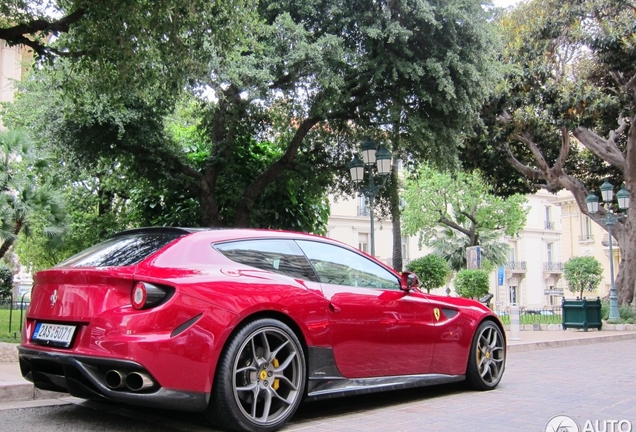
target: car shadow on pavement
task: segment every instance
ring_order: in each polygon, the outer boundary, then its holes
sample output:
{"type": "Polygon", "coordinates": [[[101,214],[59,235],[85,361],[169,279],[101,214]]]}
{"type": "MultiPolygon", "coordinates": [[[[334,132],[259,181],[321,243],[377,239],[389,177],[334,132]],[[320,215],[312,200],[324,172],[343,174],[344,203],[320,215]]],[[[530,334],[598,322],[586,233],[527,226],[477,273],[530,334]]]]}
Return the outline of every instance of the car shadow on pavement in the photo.
{"type": "Polygon", "coordinates": [[[460,392],[469,392],[464,383],[455,383],[400,390],[395,390],[377,393],[342,397],[325,400],[303,402],[289,424],[297,424],[322,418],[326,418],[359,411],[386,408],[410,402],[451,395],[460,392]]]}

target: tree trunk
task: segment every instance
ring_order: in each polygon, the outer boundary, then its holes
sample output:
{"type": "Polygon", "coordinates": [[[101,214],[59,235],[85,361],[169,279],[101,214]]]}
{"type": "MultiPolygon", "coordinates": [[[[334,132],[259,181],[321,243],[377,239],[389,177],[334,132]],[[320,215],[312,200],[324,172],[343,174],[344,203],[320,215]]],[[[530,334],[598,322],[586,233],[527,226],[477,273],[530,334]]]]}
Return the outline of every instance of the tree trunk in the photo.
{"type": "Polygon", "coordinates": [[[23,225],[23,221],[19,219],[15,221],[13,231],[14,237],[12,237],[4,241],[0,247],[0,260],[5,255],[14,242],[20,232],[23,225]]]}
{"type": "MultiPolygon", "coordinates": [[[[392,161],[391,180],[389,185],[390,191],[391,212],[392,220],[392,233],[393,237],[392,260],[392,267],[397,271],[402,271],[404,267],[402,252],[401,214],[399,191],[400,187],[399,183],[398,166],[398,158],[395,154],[392,161]]],[[[394,153],[396,150],[394,145],[394,147],[394,153]]]]}
{"type": "MultiPolygon", "coordinates": [[[[630,192],[630,204],[625,214],[625,219],[615,224],[612,229],[613,237],[616,239],[621,252],[621,261],[617,270],[615,280],[619,304],[633,301],[636,278],[636,232],[632,229],[636,224],[636,203],[633,199],[636,195],[636,127],[631,127],[628,133],[628,140],[625,152],[620,151],[614,141],[615,133],[611,133],[609,139],[605,139],[586,128],[578,127],[572,133],[584,146],[598,157],[615,167],[624,175],[625,188],[630,192]]],[[[550,191],[566,189],[572,193],[582,214],[587,215],[605,229],[604,221],[607,212],[602,206],[594,216],[587,211],[586,198],[590,192],[583,183],[567,174],[564,168],[570,149],[570,132],[563,126],[561,132],[562,143],[559,156],[553,166],[549,166],[537,144],[528,133],[514,135],[515,139],[525,144],[534,157],[535,169],[527,166],[515,158],[509,147],[504,148],[508,154],[508,162],[529,180],[544,180],[543,187],[550,191]]],[[[630,124],[634,124],[636,117],[630,120],[630,124]]]]}

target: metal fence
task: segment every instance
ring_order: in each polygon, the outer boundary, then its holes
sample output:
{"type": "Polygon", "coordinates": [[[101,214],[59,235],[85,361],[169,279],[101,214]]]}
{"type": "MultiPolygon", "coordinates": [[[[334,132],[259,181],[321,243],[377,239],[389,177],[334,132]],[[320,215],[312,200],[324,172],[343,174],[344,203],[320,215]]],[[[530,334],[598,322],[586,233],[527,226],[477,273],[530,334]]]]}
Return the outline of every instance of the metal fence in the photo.
{"type": "MultiPolygon", "coordinates": [[[[520,324],[562,324],[562,311],[560,307],[556,308],[520,308],[520,324]]],[[[495,310],[495,312],[505,324],[510,324],[510,314],[509,309],[495,310]]]]}

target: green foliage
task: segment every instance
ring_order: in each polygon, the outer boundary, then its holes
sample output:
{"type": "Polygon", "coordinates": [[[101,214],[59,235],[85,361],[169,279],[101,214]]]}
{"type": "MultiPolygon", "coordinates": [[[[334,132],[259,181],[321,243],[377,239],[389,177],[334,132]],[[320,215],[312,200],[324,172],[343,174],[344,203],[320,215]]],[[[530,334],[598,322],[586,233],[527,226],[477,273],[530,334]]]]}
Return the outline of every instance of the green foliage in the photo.
{"type": "Polygon", "coordinates": [[[455,290],[460,297],[477,299],[487,294],[489,290],[489,286],[488,275],[485,271],[476,269],[465,269],[460,271],[459,271],[455,277],[454,282],[455,290]]]}
{"type": "Polygon", "coordinates": [[[600,284],[603,278],[603,269],[600,263],[594,257],[588,256],[582,257],[572,257],[564,264],[564,276],[568,283],[568,288],[571,292],[579,294],[579,298],[583,298],[584,291],[595,291],[600,284]]]}
{"type": "Polygon", "coordinates": [[[528,210],[525,197],[516,195],[503,199],[491,193],[491,189],[481,178],[477,172],[470,173],[460,172],[440,172],[426,165],[421,165],[414,174],[408,176],[405,185],[406,192],[404,196],[406,203],[403,215],[404,230],[407,235],[420,234],[420,242],[428,242],[436,237],[440,226],[446,226],[462,233],[469,237],[471,246],[479,245],[479,236],[482,231],[487,232],[497,231],[502,235],[514,236],[524,227],[528,210]]]}
{"type": "Polygon", "coordinates": [[[66,215],[61,198],[47,183],[45,173],[50,166],[49,161],[38,154],[24,132],[17,130],[0,131],[0,238],[2,242],[0,249],[0,258],[5,255],[20,233],[30,234],[35,226],[39,227],[39,231],[43,236],[54,237],[59,236],[64,232],[66,215]]]}
{"type": "Polygon", "coordinates": [[[10,298],[12,294],[13,290],[13,275],[11,271],[8,267],[4,265],[0,265],[0,300],[10,298]]]}
{"type": "Polygon", "coordinates": [[[610,309],[608,300],[603,300],[601,303],[601,316],[602,320],[607,321],[612,324],[636,324],[636,311],[633,306],[628,304],[624,304],[619,306],[619,314],[620,318],[616,320],[609,321],[609,309],[610,309]]]}
{"type": "Polygon", "coordinates": [[[507,245],[500,240],[504,235],[515,236],[525,225],[528,209],[525,205],[526,199],[520,195],[514,195],[504,199],[491,193],[491,187],[485,184],[478,173],[454,172],[441,172],[426,165],[421,165],[414,174],[407,177],[404,196],[406,204],[403,214],[404,233],[408,235],[419,234],[420,242],[432,246],[437,254],[445,258],[452,269],[457,271],[466,267],[465,247],[482,245],[483,255],[492,265],[501,265],[507,261],[507,245]]]}
{"type": "Polygon", "coordinates": [[[109,99],[115,103],[123,95],[147,95],[148,88],[168,102],[185,86],[208,75],[208,66],[213,57],[219,53],[226,55],[236,47],[246,43],[252,26],[256,24],[255,3],[249,0],[216,1],[194,0],[185,3],[173,0],[157,0],[150,3],[139,0],[116,0],[105,2],[89,2],[82,0],[32,0],[34,1],[2,2],[0,28],[17,30],[19,25],[24,29],[22,34],[3,32],[2,36],[10,42],[27,44],[35,51],[37,58],[50,64],[65,59],[72,60],[74,72],[62,83],[66,91],[75,98],[80,98],[89,93],[102,100],[109,99]],[[90,82],[90,87],[77,87],[75,79],[79,75],[90,82]],[[36,28],[43,28],[40,33],[30,29],[36,28]],[[65,23],[55,25],[59,19],[65,23]],[[52,33],[58,37],[50,38],[52,33]]]}
{"type": "Polygon", "coordinates": [[[427,256],[413,260],[406,266],[407,271],[413,272],[417,275],[420,282],[419,286],[425,289],[430,293],[431,289],[435,289],[444,285],[451,270],[445,260],[439,256],[434,254],[429,254],[427,256]]]}

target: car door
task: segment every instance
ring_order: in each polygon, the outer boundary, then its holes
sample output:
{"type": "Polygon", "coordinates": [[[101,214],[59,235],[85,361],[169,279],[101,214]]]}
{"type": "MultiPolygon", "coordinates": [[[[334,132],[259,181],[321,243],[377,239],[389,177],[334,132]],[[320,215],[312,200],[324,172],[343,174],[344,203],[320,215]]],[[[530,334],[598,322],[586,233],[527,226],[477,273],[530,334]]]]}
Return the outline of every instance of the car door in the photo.
{"type": "Polygon", "coordinates": [[[425,295],[417,291],[408,292],[401,290],[399,277],[368,257],[346,248],[318,241],[303,241],[297,242],[314,267],[319,277],[323,293],[329,302],[329,324],[335,360],[340,371],[346,378],[355,378],[421,374],[429,372],[434,346],[434,319],[432,309],[425,295]]]}

